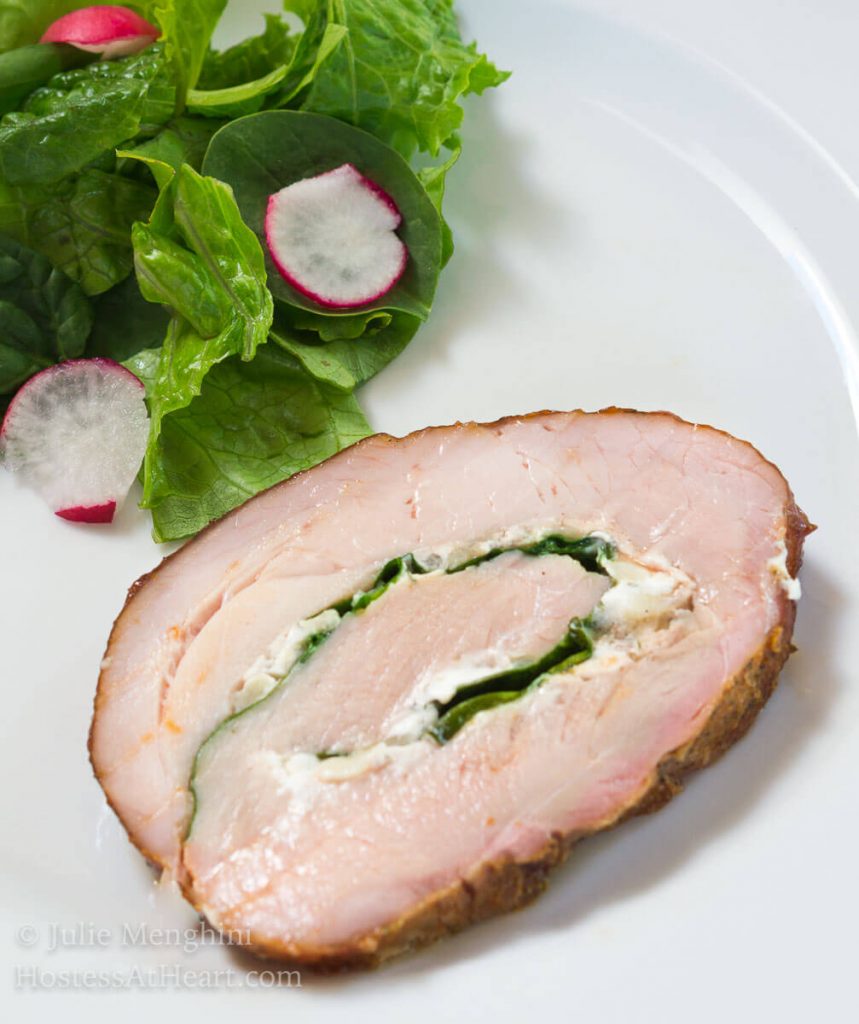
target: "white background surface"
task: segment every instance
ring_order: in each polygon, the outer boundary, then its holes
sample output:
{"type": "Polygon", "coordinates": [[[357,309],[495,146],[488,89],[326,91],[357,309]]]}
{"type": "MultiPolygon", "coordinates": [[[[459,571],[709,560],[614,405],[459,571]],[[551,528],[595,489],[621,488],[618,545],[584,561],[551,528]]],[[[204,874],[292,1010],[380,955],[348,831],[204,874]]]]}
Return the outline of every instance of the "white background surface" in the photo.
{"type": "MultiPolygon", "coordinates": [[[[129,503],[113,529],[70,527],[0,473],[0,613],[3,701],[0,861],[0,1002],[6,1020],[175,1020],[200,1012],[215,1022],[246,1014],[285,1021],[517,1021],[551,1015],[593,1022],[859,1020],[857,991],[859,672],[857,667],[859,466],[854,400],[859,408],[859,64],[859,8],[848,2],[613,0],[578,4],[535,0],[462,0],[466,28],[514,78],[495,94],[469,106],[464,156],[450,179],[447,212],[458,242],[430,322],[407,352],[362,394],[373,426],[394,433],[461,418],[485,419],[539,408],[662,407],[749,438],[784,470],[806,512],[821,528],[808,541],[794,659],[752,734],[663,812],[582,845],[539,903],[368,975],[322,980],[306,975],[300,990],[16,992],[15,968],[122,970],[166,964],[197,972],[232,968],[240,982],[253,965],[221,949],[129,948],[124,927],[193,926],[194,916],[171,892],[157,890],[93,782],[84,750],[92,697],[105,637],[130,582],[159,559],[144,516],[129,503]],[[51,925],[105,928],[107,947],[49,950],[51,925]]],[[[234,1],[220,41],[257,31],[263,3],[234,1]]]]}

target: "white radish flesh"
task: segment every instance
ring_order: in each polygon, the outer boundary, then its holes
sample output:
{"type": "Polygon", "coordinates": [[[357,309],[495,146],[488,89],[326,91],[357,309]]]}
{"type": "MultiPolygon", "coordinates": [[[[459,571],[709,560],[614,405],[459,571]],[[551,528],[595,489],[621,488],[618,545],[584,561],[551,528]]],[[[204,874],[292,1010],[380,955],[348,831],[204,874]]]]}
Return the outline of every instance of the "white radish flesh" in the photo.
{"type": "Polygon", "coordinates": [[[267,243],[275,265],[284,279],[305,296],[326,307],[347,308],[365,305],[382,297],[395,285],[404,272],[408,258],[408,249],[396,233],[403,219],[392,198],[374,182],[364,176],[350,163],[335,169],[291,184],[269,197],[265,226],[267,243]]]}
{"type": "Polygon", "coordinates": [[[0,449],[5,465],[44,498],[57,515],[76,522],[111,522],[116,509],[129,490],[140,467],[148,438],[148,421],[143,385],[136,376],[110,359],[83,359],[64,362],[36,374],[20,389],[8,409],[0,433],[0,449]]]}

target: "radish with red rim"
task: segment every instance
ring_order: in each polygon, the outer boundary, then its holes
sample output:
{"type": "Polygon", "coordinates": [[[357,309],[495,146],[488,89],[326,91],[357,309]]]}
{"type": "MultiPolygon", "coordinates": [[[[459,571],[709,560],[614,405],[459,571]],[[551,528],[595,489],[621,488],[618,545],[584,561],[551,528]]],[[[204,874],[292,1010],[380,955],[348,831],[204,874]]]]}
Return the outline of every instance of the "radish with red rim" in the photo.
{"type": "Polygon", "coordinates": [[[143,384],[135,375],[111,359],[72,359],[48,368],[32,377],[18,392],[6,412],[0,431],[0,449],[5,465],[42,496],[58,516],[74,522],[109,523],[137,475],[145,450],[149,429],[143,384]]]}
{"type": "Polygon", "coordinates": [[[41,38],[41,43],[64,43],[85,51],[98,54],[105,59],[127,56],[138,52],[153,43],[160,36],[160,30],[148,22],[137,13],[125,7],[112,5],[84,7],[63,16],[50,25],[41,38]]]}
{"type": "MultiPolygon", "coordinates": [[[[226,125],[213,136],[203,163],[203,172],[231,185],[243,218],[262,241],[268,257],[268,285],[276,302],[292,311],[300,309],[311,324],[348,325],[345,332],[326,330],[326,337],[357,337],[366,331],[376,311],[399,311],[425,321],[432,304],[442,261],[442,232],[440,214],[415,173],[396,151],[368,133],[334,118],[303,111],[277,110],[248,115],[226,125]],[[354,306],[323,304],[307,295],[308,289],[330,299],[330,292],[297,287],[279,269],[268,244],[267,225],[271,194],[309,179],[314,186],[330,172],[348,165],[359,170],[350,172],[351,183],[360,197],[373,201],[369,208],[386,221],[392,255],[403,257],[397,239],[408,252],[401,274],[385,292],[379,294],[385,282],[361,293],[364,301],[354,306]],[[402,219],[391,234],[396,215],[387,202],[392,202],[402,219]]],[[[290,262],[279,259],[294,278],[290,262]]],[[[394,278],[394,268],[393,260],[387,271],[394,278]]],[[[304,328],[318,329],[305,321],[304,328]]]]}
{"type": "Polygon", "coordinates": [[[273,260],[280,274],[298,291],[323,306],[342,309],[353,308],[378,300],[388,293],[402,276],[408,260],[408,249],[395,232],[403,221],[399,209],[389,194],[349,162],[321,174],[292,183],[269,197],[265,222],[266,240],[273,260]]]}

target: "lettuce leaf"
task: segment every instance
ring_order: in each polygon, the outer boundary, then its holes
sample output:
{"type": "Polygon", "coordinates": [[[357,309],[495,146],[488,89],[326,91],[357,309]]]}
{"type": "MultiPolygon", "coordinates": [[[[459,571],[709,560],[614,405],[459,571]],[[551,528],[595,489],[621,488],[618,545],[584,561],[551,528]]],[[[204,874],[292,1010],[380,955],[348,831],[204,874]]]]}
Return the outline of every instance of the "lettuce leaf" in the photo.
{"type": "Polygon", "coordinates": [[[187,92],[195,87],[199,78],[214,30],[226,5],[226,0],[147,0],[144,13],[147,18],[158,25],[162,30],[166,55],[172,69],[172,77],[177,90],[177,110],[183,109],[187,92]]]}
{"type": "Polygon", "coordinates": [[[237,86],[262,78],[278,68],[291,63],[299,37],[291,32],[290,26],[279,15],[265,14],[265,31],[261,34],[247,39],[223,51],[210,51],[205,57],[197,87],[202,90],[217,90],[237,86]]]}
{"type": "Polygon", "coordinates": [[[304,30],[298,40],[290,65],[289,74],[282,88],[267,101],[267,108],[274,109],[298,105],[296,99],[310,84],[331,55],[337,50],[347,33],[346,27],[329,20],[325,2],[320,1],[304,19],[304,30]]]}
{"type": "Polygon", "coordinates": [[[297,95],[311,83],[320,68],[345,38],[346,31],[342,26],[327,23],[324,8],[320,6],[291,51],[289,59],[275,65],[257,79],[213,90],[191,90],[188,95],[188,107],[192,112],[209,116],[239,117],[266,108],[272,109],[291,105],[297,95]]]}
{"type": "MultiPolygon", "coordinates": [[[[151,458],[145,505],[152,510],[154,538],[160,542],[188,537],[260,491],[324,459],[370,433],[367,423],[354,397],[310,377],[295,359],[275,347],[265,346],[251,363],[234,357],[212,367],[193,403],[167,417],[151,458]]],[[[142,353],[130,366],[145,377],[147,360],[142,353]]]]}
{"type": "Polygon", "coordinates": [[[189,165],[183,165],[161,195],[148,224],[137,223],[133,230],[136,277],[141,293],[146,300],[166,306],[173,313],[154,378],[148,391],[150,414],[150,439],[144,462],[144,508],[153,500],[153,488],[160,472],[160,434],[167,417],[190,404],[200,392],[206,376],[216,364],[236,354],[246,362],[254,358],[258,347],[266,342],[273,315],[272,299],[265,284],[265,263],[259,242],[241,218],[229,187],[214,179],[197,174],[189,165]]]}
{"type": "Polygon", "coordinates": [[[288,65],[281,65],[256,80],[215,90],[190,90],[187,99],[189,112],[207,117],[234,118],[259,111],[266,102],[266,98],[278,88],[287,76],[289,71],[288,65]]]}
{"type": "Polygon", "coordinates": [[[301,109],[336,117],[371,132],[409,159],[417,149],[436,156],[462,125],[461,97],[501,84],[510,74],[499,70],[473,45],[465,45],[461,40],[451,0],[286,0],[286,7],[308,22],[320,7],[325,9],[329,25],[340,26],[347,33],[340,44],[317,69],[301,102],[301,109]]]}

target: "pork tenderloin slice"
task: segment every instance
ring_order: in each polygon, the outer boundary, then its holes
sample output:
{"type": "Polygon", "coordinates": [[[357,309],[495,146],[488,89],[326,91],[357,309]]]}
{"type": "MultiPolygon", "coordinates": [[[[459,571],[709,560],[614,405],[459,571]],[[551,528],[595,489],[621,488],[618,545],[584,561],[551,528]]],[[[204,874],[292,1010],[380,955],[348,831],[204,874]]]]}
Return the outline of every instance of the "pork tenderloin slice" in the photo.
{"type": "MultiPolygon", "coordinates": [[[[207,531],[134,589],[111,637],[97,697],[90,748],[96,773],[134,841],[158,862],[175,865],[188,819],[188,748],[177,754],[169,706],[182,707],[185,723],[204,722],[203,735],[230,713],[231,696],[251,652],[262,653],[283,628],[320,610],[318,582],[333,576],[338,597],[371,580],[387,559],[410,551],[463,550],[521,530],[554,530],[574,536],[604,530],[628,553],[679,568],[694,584],[695,631],[704,649],[685,655],[681,636],[665,656],[678,668],[670,692],[633,680],[652,715],[624,731],[610,708],[627,704],[614,689],[602,718],[619,731],[604,735],[593,720],[562,715],[564,737],[586,731],[622,750],[643,729],[656,746],[627,751],[629,764],[649,757],[649,770],[624,768],[616,778],[644,777],[643,790],[603,785],[584,775],[553,804],[551,771],[544,786],[530,768],[537,753],[521,758],[495,732],[511,721],[509,737],[538,736],[527,723],[551,688],[476,718],[426,763],[418,758],[399,789],[392,766],[338,786],[327,821],[358,833],[349,802],[357,799],[373,821],[390,805],[392,829],[400,806],[445,792],[444,767],[455,752],[485,742],[506,763],[523,766],[504,778],[513,803],[505,820],[503,799],[497,808],[506,829],[482,845],[464,828],[462,846],[433,871],[433,888],[405,877],[392,900],[401,908],[403,887],[425,894],[400,913],[351,914],[352,934],[332,930],[326,915],[326,880],[316,895],[292,890],[294,906],[305,905],[313,928],[302,934],[288,915],[276,926],[273,907],[283,896],[277,871],[270,871],[270,899],[251,887],[247,908],[261,950],[313,962],[334,963],[372,960],[527,897],[543,871],[518,866],[546,861],[509,841],[523,828],[558,853],[557,829],[573,828],[572,837],[629,813],[646,792],[664,793],[661,773],[707,762],[706,750],[719,751],[769,692],[789,646],[794,608],[787,591],[799,565],[805,522],[780,472],[746,443],[668,415],[612,411],[597,414],[549,413],[492,424],[429,429],[401,440],[374,437],[257,498],[207,531]],[[218,648],[226,654],[258,621],[265,624],[220,678],[218,648]],[[451,881],[451,864],[463,865],[478,847],[476,860],[451,881]],[[695,750],[689,761],[669,745],[682,735],[681,750],[695,750]],[[532,815],[537,802],[552,809],[552,819],[532,815]],[[482,879],[480,892],[460,881],[482,879]],[[267,613],[281,601],[288,614],[267,613]],[[209,653],[194,645],[205,634],[209,653]]],[[[218,845],[199,845],[196,827],[186,852],[188,896],[224,921],[245,913],[228,892],[249,884],[225,865],[222,888],[209,889],[218,845]]],[[[328,855],[321,837],[317,860],[285,859],[275,826],[270,850],[248,846],[235,862],[253,865],[255,856],[313,878],[328,855]]],[[[482,778],[479,759],[450,765],[451,776],[482,778]]],[[[288,840],[310,857],[313,834],[301,832],[288,840]]],[[[374,900],[354,889],[343,906],[374,900]]],[[[382,841],[378,831],[367,838],[368,849],[382,841]]]]}
{"type": "MultiPolygon", "coordinates": [[[[287,786],[306,777],[308,761],[327,777],[373,769],[373,761],[398,756],[433,724],[436,706],[451,700],[462,686],[536,661],[563,641],[571,621],[588,615],[609,587],[609,577],[586,570],[570,557],[553,555],[537,557],[511,552],[457,573],[407,576],[362,611],[346,615],[307,662],[296,664],[279,686],[217,730],[201,750],[195,772],[196,824],[204,820],[233,844],[257,838],[243,833],[240,819],[250,790],[233,788],[230,781],[238,776],[247,782],[262,770],[263,786],[279,778],[287,786]],[[358,751],[358,759],[335,757],[358,751]],[[378,744],[388,744],[386,750],[367,750],[378,744]],[[318,762],[317,754],[330,755],[318,762]]],[[[305,803],[300,790],[294,804],[305,803]]]]}
{"type": "Polygon", "coordinates": [[[384,936],[396,922],[428,900],[493,862],[527,862],[537,856],[552,836],[588,832],[611,825],[644,792],[660,758],[688,740],[708,710],[700,688],[682,687],[682,699],[676,699],[677,673],[721,679],[721,652],[696,624],[651,658],[592,673],[558,676],[516,702],[479,715],[443,747],[424,737],[389,760],[346,780],[326,783],[306,780],[290,785],[280,763],[265,754],[238,762],[241,794],[229,783],[231,744],[221,750],[198,787],[200,804],[184,855],[190,897],[208,919],[225,930],[249,934],[256,949],[307,962],[384,955],[384,936]],[[660,716],[652,704],[670,701],[672,713],[660,716]]]}

